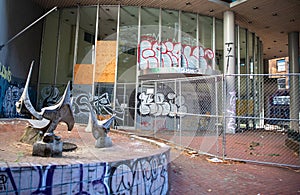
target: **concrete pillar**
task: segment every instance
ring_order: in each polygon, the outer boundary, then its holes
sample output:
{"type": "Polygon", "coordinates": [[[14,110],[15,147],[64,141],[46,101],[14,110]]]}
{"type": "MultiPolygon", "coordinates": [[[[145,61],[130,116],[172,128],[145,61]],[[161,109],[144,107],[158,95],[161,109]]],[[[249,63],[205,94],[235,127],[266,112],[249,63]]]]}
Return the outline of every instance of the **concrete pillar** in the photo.
{"type": "MultiPolygon", "coordinates": [[[[290,128],[294,130],[299,131],[299,110],[300,112],[299,105],[299,77],[297,76],[291,76],[289,77],[290,83],[290,119],[293,119],[290,123],[290,128]]],[[[290,32],[288,35],[288,43],[289,63],[289,73],[299,73],[299,32],[290,32]]]]}
{"type": "Polygon", "coordinates": [[[227,11],[223,13],[224,23],[223,25],[224,29],[224,69],[225,81],[224,79],[225,85],[224,92],[225,92],[224,96],[226,97],[225,106],[224,104],[226,118],[225,123],[226,124],[225,129],[226,133],[235,133],[236,129],[236,100],[235,81],[235,77],[233,76],[229,76],[230,74],[234,74],[235,72],[235,33],[234,13],[231,11],[227,11]]]}

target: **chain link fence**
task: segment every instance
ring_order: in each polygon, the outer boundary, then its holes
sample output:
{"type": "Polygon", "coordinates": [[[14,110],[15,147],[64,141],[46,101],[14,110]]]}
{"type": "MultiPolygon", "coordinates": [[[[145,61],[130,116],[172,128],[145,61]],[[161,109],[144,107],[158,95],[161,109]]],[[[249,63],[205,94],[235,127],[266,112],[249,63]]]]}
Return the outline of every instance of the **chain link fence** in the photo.
{"type": "Polygon", "coordinates": [[[202,153],[226,159],[238,160],[300,167],[299,148],[300,139],[299,132],[299,93],[299,74],[275,75],[247,75],[242,75],[223,75],[162,80],[142,81],[138,89],[137,106],[136,128],[146,136],[159,138],[183,147],[187,147],[202,153]]]}

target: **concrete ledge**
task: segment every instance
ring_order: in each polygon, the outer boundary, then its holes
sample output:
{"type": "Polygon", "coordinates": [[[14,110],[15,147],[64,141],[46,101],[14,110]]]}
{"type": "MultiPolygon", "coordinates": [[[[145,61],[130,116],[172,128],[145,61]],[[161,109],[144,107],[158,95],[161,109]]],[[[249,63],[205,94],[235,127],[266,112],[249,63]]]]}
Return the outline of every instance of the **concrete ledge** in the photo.
{"type": "MultiPolygon", "coordinates": [[[[152,194],[156,195],[169,194],[169,171],[170,147],[164,144],[148,139],[131,134],[127,134],[117,131],[112,131],[113,146],[108,149],[101,149],[93,147],[95,139],[86,139],[90,133],[83,132],[85,127],[77,126],[78,131],[83,133],[78,136],[85,145],[79,145],[78,148],[93,146],[90,150],[84,149],[79,153],[74,152],[63,154],[62,158],[49,158],[28,156],[29,161],[27,162],[23,159],[19,162],[7,162],[0,160],[0,195],[5,194],[103,194],[152,194]],[[124,149],[119,153],[109,153],[119,147],[115,140],[128,140],[128,150],[133,152],[128,152],[124,154],[124,149]],[[95,157],[84,158],[84,155],[87,151],[91,152],[95,157]],[[83,156],[80,158],[74,158],[75,154],[83,156]],[[90,140],[91,144],[85,143],[90,140]],[[107,160],[103,157],[107,155],[107,160]],[[135,152],[140,148],[141,151],[135,152]],[[134,147],[134,144],[139,144],[134,147]],[[147,150],[147,147],[152,149],[147,150]],[[97,156],[102,154],[102,157],[97,156]]],[[[18,123],[18,127],[23,126],[18,123]]],[[[67,137],[63,134],[62,138],[67,137]]]]}

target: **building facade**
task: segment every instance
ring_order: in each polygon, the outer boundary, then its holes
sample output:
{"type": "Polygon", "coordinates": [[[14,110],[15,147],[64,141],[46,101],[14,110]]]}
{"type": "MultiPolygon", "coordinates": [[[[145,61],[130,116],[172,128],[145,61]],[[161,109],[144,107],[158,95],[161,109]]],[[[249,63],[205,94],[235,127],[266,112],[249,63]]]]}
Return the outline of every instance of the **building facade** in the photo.
{"type": "MultiPolygon", "coordinates": [[[[214,107],[215,103],[221,101],[211,85],[219,75],[230,74],[260,74],[264,72],[263,63],[262,43],[255,33],[234,24],[234,14],[229,12],[229,17],[224,12],[224,21],[213,17],[177,10],[132,6],[119,6],[97,5],[81,6],[57,9],[50,12],[43,19],[6,46],[1,49],[2,89],[1,94],[2,108],[1,113],[2,117],[18,117],[14,109],[14,101],[20,93],[25,82],[31,60],[35,60],[35,66],[30,90],[32,99],[38,109],[49,105],[58,100],[67,82],[72,80],[73,110],[77,123],[86,123],[89,111],[86,104],[91,103],[100,117],[111,114],[116,112],[118,125],[131,128],[151,129],[154,123],[161,123],[161,129],[175,129],[179,124],[180,113],[186,112],[217,115],[220,109],[214,107]],[[208,78],[205,84],[176,84],[176,79],[191,79],[196,77],[208,78]],[[11,50],[11,46],[22,52],[27,51],[21,55],[11,50]],[[228,30],[232,36],[228,40],[225,34],[228,30]],[[11,83],[16,83],[18,89],[14,89],[11,83]],[[21,59],[15,62],[16,56],[21,59]],[[10,101],[9,111],[6,109],[10,101]],[[182,85],[179,92],[178,85],[182,85]]],[[[263,107],[255,108],[254,101],[263,102],[261,80],[248,77],[242,77],[233,83],[238,105],[250,104],[250,108],[261,114],[263,107]],[[239,87],[241,83],[247,83],[249,87],[243,88],[239,87]],[[257,100],[250,94],[256,94],[257,100]]],[[[19,10],[22,4],[9,3],[5,0],[1,8],[13,11],[19,10]]],[[[32,8],[35,15],[30,21],[42,15],[38,8],[32,8]]],[[[5,35],[1,33],[3,43],[18,31],[5,35]]],[[[242,109],[233,112],[243,113],[242,109]]],[[[198,122],[193,125],[197,130],[198,122]]],[[[19,25],[19,30],[25,26],[19,25]]],[[[14,28],[7,25],[8,29],[14,28]]]]}

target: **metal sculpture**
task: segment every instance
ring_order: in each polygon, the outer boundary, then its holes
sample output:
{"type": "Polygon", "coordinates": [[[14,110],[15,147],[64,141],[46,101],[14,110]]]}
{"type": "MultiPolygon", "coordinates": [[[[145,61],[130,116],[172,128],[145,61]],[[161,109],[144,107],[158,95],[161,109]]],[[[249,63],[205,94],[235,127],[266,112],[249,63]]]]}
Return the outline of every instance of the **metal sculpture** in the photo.
{"type": "Polygon", "coordinates": [[[38,129],[42,135],[42,139],[33,144],[33,155],[40,156],[61,156],[63,148],[62,147],[63,143],[61,142],[59,137],[54,134],[54,131],[60,122],[65,122],[68,127],[68,131],[71,131],[73,128],[75,123],[71,106],[70,82],[69,81],[63,95],[59,101],[54,105],[47,107],[42,108],[41,112],[37,112],[32,105],[29,97],[28,92],[29,84],[34,61],[32,61],[26,83],[22,94],[18,102],[16,102],[16,109],[18,113],[23,114],[29,114],[36,119],[34,120],[28,120],[34,129],[38,129]]]}
{"type": "Polygon", "coordinates": [[[85,130],[87,132],[92,132],[93,136],[96,140],[95,147],[98,148],[110,147],[112,146],[112,142],[110,137],[107,134],[109,133],[110,127],[113,122],[115,119],[115,114],[112,115],[109,119],[103,120],[98,120],[94,111],[91,105],[88,102],[87,106],[89,107],[90,111],[89,117],[88,124],[85,130]]]}

